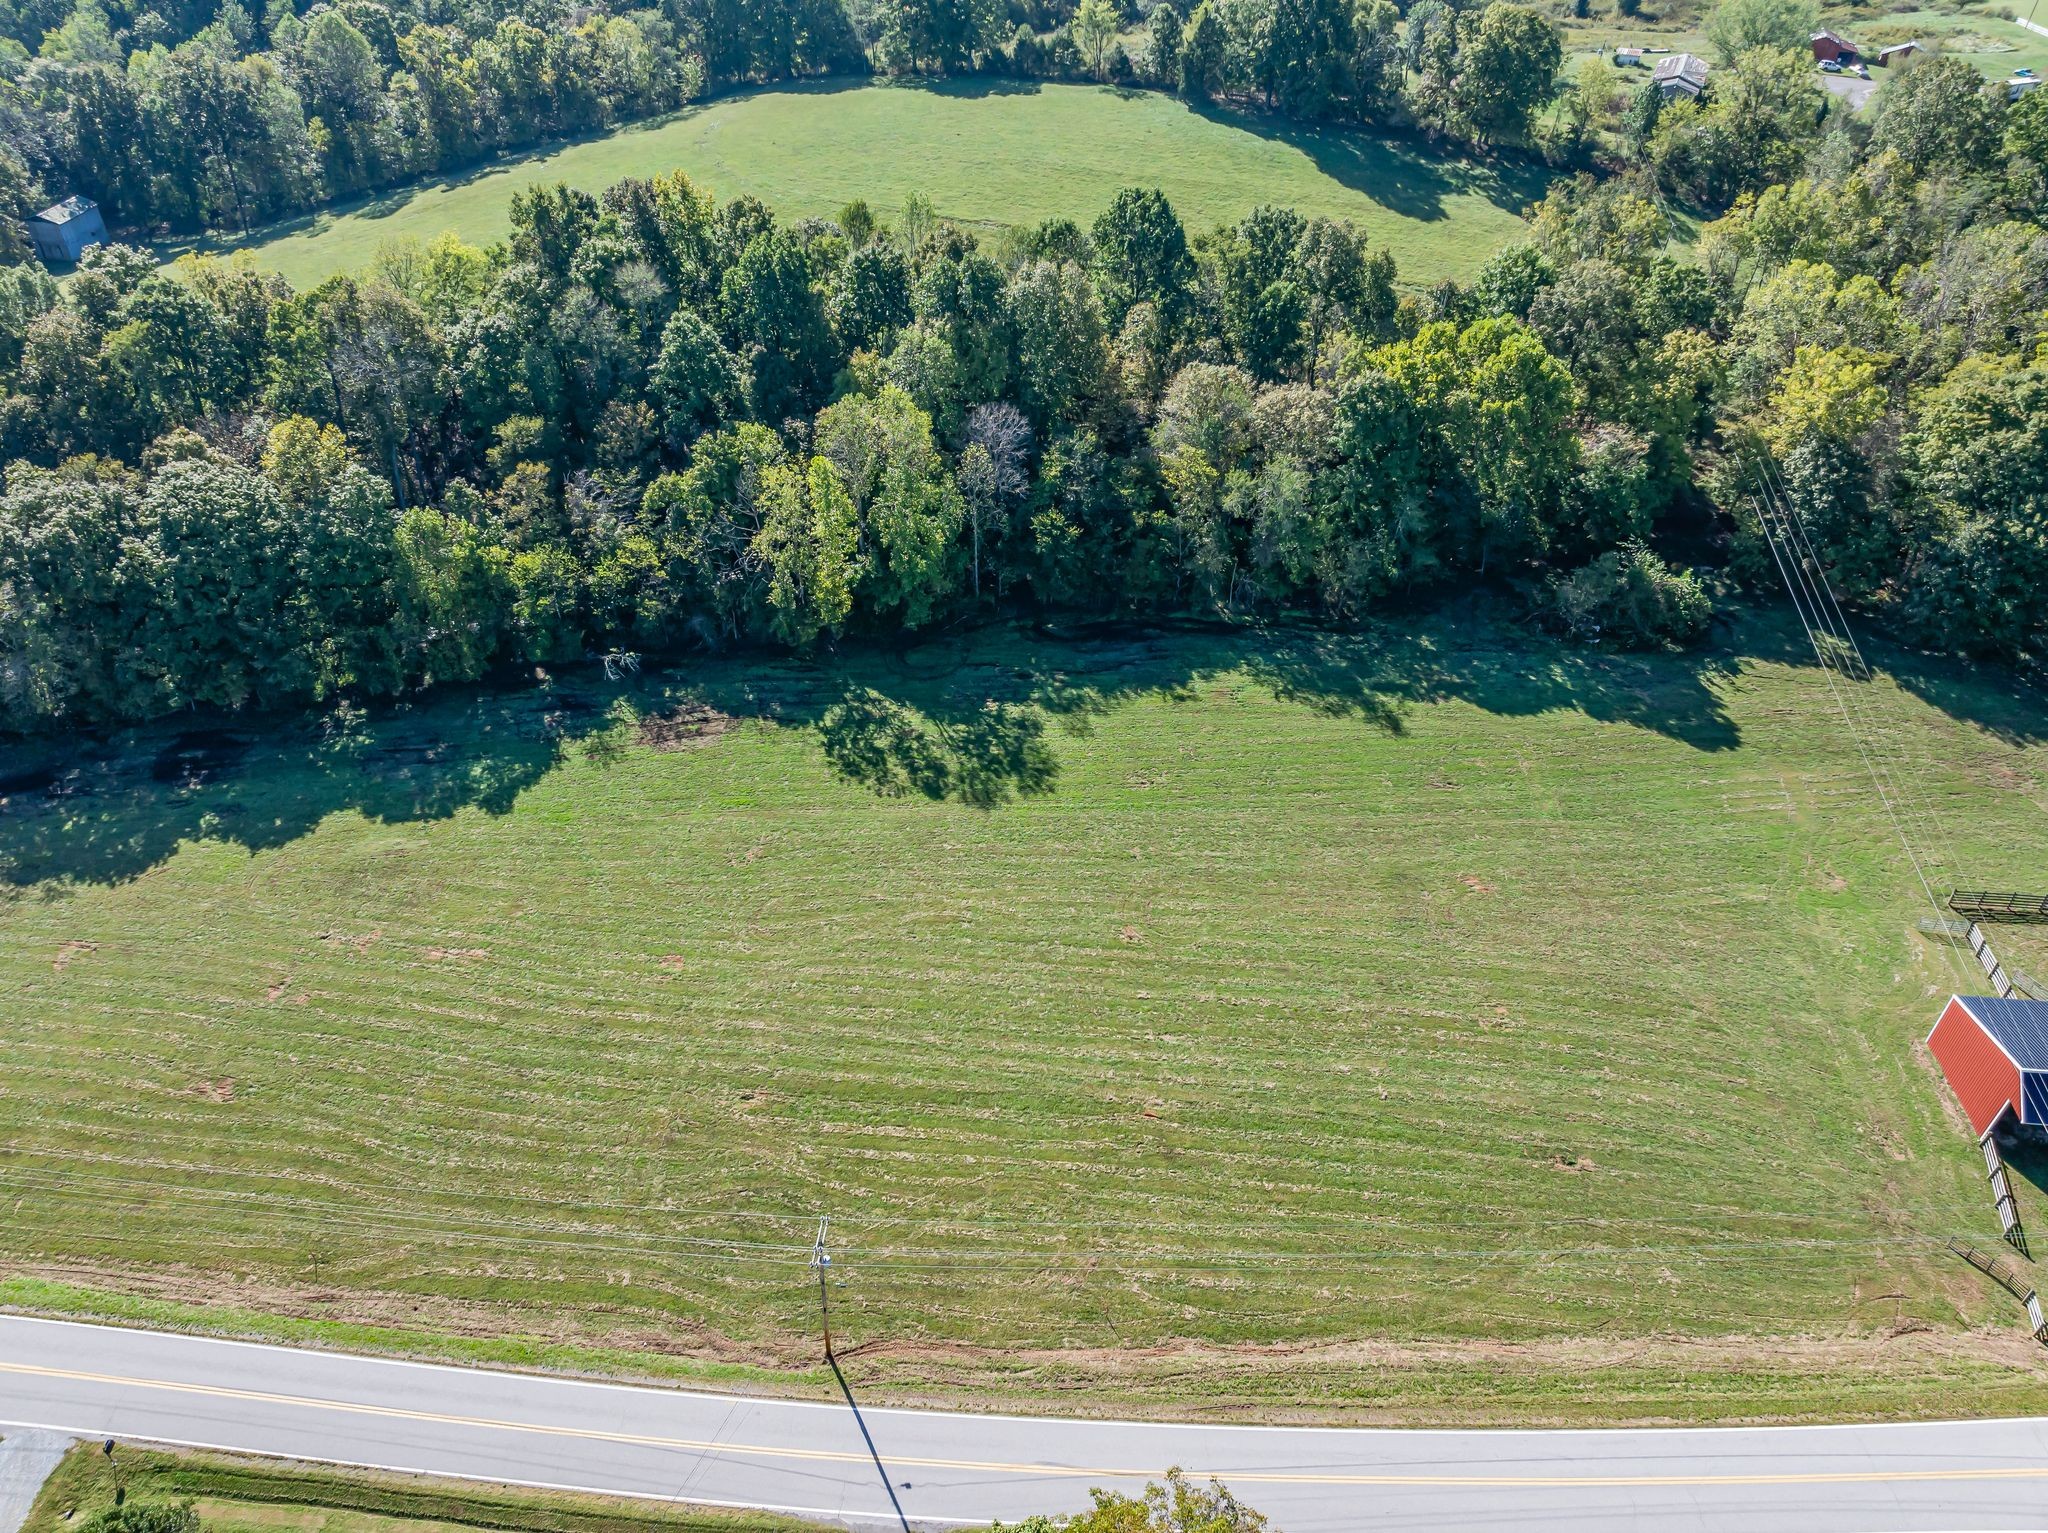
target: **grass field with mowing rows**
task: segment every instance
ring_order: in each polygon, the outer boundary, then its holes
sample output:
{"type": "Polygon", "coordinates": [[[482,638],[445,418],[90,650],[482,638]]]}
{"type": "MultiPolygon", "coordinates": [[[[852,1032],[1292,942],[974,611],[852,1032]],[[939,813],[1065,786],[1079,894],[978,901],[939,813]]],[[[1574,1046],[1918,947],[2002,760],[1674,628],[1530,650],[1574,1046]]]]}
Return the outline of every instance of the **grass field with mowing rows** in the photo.
{"type": "MultiPolygon", "coordinates": [[[[1006,629],[822,661],[715,659],[613,685],[592,672],[321,723],[153,728],[61,753],[0,756],[1,1300],[178,1321],[200,1303],[331,1327],[325,1338],[490,1355],[815,1385],[816,1297],[805,1262],[819,1213],[832,1217],[835,1326],[858,1382],[881,1395],[1399,1419],[1632,1420],[2041,1408],[2048,1374],[2009,1300],[1941,1249],[1948,1234],[1997,1243],[1979,1160],[1917,1044],[1961,970],[1915,931],[1917,889],[1819,676],[1777,626],[1749,621],[1701,656],[1635,659],[1555,647],[1474,608],[1353,638],[1298,631],[1006,629]]],[[[2002,887],[2048,853],[2048,712],[1997,676],[1895,655],[1872,696],[1971,880],[2002,887]]]]}
{"type": "Polygon", "coordinates": [[[1403,281],[1423,286],[1447,276],[1469,279],[1495,249],[1518,236],[1520,210],[1543,195],[1548,177],[1540,168],[1468,162],[1405,142],[1335,128],[1317,129],[1196,109],[1165,95],[1100,87],[976,83],[818,86],[728,97],[662,120],[403,189],[364,206],[260,232],[247,245],[257,261],[303,288],[366,264],[385,241],[454,232],[477,244],[505,236],[514,192],[564,181],[595,194],[620,179],[682,169],[722,200],[744,193],[761,198],[786,217],[827,216],[859,197],[890,221],[914,192],[930,199],[942,217],[967,224],[1028,226],[1060,215],[1088,224],[1124,186],[1163,188],[1191,232],[1203,232],[1268,202],[1353,221],[1395,256],[1403,281]]]}

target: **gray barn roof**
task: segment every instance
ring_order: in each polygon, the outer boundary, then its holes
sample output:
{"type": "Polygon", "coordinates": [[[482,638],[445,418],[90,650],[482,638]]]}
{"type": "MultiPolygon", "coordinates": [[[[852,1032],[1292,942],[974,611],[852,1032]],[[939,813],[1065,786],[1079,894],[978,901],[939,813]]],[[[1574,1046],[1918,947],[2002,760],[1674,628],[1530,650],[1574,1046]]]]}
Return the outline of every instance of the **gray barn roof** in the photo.
{"type": "Polygon", "coordinates": [[[62,225],[96,209],[96,204],[89,199],[77,195],[73,195],[35,215],[36,219],[55,225],[62,225]]]}
{"type": "Polygon", "coordinates": [[[1678,53],[1660,60],[1653,69],[1652,78],[1653,82],[1682,81],[1689,83],[1696,89],[1704,87],[1710,67],[1705,60],[1689,53],[1678,53]]]}

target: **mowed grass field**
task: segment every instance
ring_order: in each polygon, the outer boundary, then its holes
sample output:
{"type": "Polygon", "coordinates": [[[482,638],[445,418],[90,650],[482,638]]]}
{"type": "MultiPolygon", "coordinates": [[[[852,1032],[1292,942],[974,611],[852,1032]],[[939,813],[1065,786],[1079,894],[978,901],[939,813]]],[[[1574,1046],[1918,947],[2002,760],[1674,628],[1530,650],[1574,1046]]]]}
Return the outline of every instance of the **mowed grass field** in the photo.
{"type": "MultiPolygon", "coordinates": [[[[1978,1157],[1918,1043],[1963,968],[1915,930],[1926,907],[1820,677],[1780,628],[1752,622],[1702,656],[1634,659],[1555,647],[1476,608],[1373,633],[1003,630],[821,661],[713,659],[615,684],[585,671],[373,714],[217,732],[155,728],[57,754],[8,754],[0,822],[0,1289],[33,1304],[39,1279],[181,1303],[530,1344],[523,1359],[815,1378],[817,1295],[805,1262],[819,1215],[831,1216],[834,1329],[862,1386],[884,1395],[1403,1419],[1638,1420],[2041,1408],[2048,1374],[2010,1299],[1942,1249],[1949,1234],[1998,1244],[1978,1157]]],[[[2048,850],[2048,712],[2002,678],[1896,657],[1869,697],[1971,881],[2024,883],[2048,850]]]]}
{"type": "Polygon", "coordinates": [[[562,181],[594,193],[621,179],[681,169],[723,199],[746,193],[761,198],[786,217],[828,217],[857,197],[891,220],[912,194],[926,196],[944,218],[981,226],[1029,226],[1056,216],[1089,223],[1124,186],[1161,187],[1191,231],[1202,232],[1268,202],[1353,221],[1395,256],[1402,279],[1412,285],[1472,276],[1495,249],[1517,236],[1521,209],[1542,196],[1549,178],[1539,168],[1477,164],[1366,134],[1201,112],[1162,94],[1095,87],[988,82],[963,85],[843,85],[781,90],[726,98],[659,121],[402,190],[360,208],[262,232],[246,244],[258,261],[302,288],[366,264],[385,241],[453,233],[484,244],[508,233],[510,200],[518,191],[562,181]]]}

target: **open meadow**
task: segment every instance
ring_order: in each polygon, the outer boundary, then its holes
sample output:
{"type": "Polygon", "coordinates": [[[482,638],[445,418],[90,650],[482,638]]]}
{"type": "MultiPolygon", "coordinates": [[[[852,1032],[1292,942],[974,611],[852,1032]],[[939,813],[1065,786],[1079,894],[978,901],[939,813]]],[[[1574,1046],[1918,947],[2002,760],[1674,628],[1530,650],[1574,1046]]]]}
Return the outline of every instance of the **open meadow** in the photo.
{"type": "Polygon", "coordinates": [[[1402,280],[1415,285],[1472,277],[1493,251],[1517,237],[1521,209],[1542,196],[1549,177],[1538,167],[1475,164],[1410,143],[1337,128],[1319,129],[1198,109],[1159,93],[993,80],[958,83],[846,84],[783,89],[723,98],[662,120],[397,190],[369,204],[260,232],[242,247],[300,288],[366,264],[385,241],[453,233],[478,244],[505,236],[514,193],[563,180],[592,194],[621,179],[682,169],[722,199],[757,196],[786,217],[827,216],[859,197],[889,220],[913,193],[929,198],[941,216],[967,225],[1029,226],[1055,216],[1090,222],[1122,187],[1161,187],[1191,231],[1201,232],[1268,203],[1351,220],[1396,257],[1402,280]]]}
{"type": "MultiPolygon", "coordinates": [[[[1695,656],[1621,657],[1553,646],[1477,605],[1351,637],[1301,630],[1005,628],[811,662],[726,657],[610,683],[594,671],[324,720],[148,728],[62,751],[0,753],[0,1301],[166,1319],[216,1305],[213,1322],[478,1357],[810,1386],[818,1348],[809,1245],[829,1214],[835,1327],[855,1381],[880,1396],[1399,1420],[1644,1420],[2042,1409],[2048,1371],[2009,1298],[1943,1250],[1948,1235],[1997,1244],[1979,1159],[1918,1042],[1963,969],[1915,929],[1927,907],[1798,633],[1749,617],[1695,656]]],[[[2002,887],[2048,855],[2048,710],[2005,677],[1887,652],[1871,699],[1968,873],[2002,887]]]]}

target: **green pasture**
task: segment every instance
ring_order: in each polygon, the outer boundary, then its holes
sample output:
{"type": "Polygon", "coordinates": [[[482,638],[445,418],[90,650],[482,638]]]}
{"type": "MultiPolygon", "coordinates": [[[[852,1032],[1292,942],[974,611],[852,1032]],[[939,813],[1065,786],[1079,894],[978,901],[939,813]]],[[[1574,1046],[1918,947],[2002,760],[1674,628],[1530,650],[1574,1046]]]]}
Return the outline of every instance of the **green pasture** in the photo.
{"type": "MultiPolygon", "coordinates": [[[[28,1303],[46,1279],[142,1300],[549,1345],[705,1368],[813,1369],[818,1301],[806,1260],[819,1215],[831,1216],[834,1328],[861,1383],[879,1394],[1441,1419],[1628,1420],[2040,1409],[2048,1374],[2009,1299],[1943,1250],[1948,1235],[1997,1244],[1980,1161],[1917,1042],[1966,969],[1915,927],[1928,910],[1823,681],[1782,628],[1748,619],[1701,655],[1641,659],[1556,647],[1477,606],[1346,637],[1298,630],[998,630],[816,660],[714,658],[614,681],[584,670],[362,714],[220,727],[193,720],[0,759],[0,1295],[28,1303]]],[[[2001,887],[2048,854],[2048,710],[1997,675],[1894,654],[1864,700],[1961,876],[2001,887]]]]}
{"type": "Polygon", "coordinates": [[[510,199],[519,190],[564,181],[595,193],[620,179],[682,169],[721,197],[759,196],[787,217],[830,216],[851,199],[864,198],[887,219],[914,193],[928,197],[942,216],[968,224],[1028,226],[1057,215],[1088,222],[1126,185],[1160,186],[1194,232],[1228,222],[1267,202],[1354,221],[1395,256],[1404,282],[1471,277],[1494,249],[1516,237],[1520,210],[1543,195],[1547,178],[1539,168],[1471,163],[1403,141],[1197,110],[1159,93],[993,81],[962,84],[845,84],[729,97],[658,121],[404,189],[362,206],[265,231],[246,243],[258,261],[301,287],[367,263],[384,241],[454,233],[485,243],[508,233],[510,199]]]}

